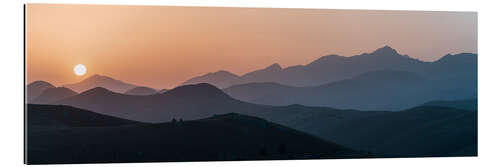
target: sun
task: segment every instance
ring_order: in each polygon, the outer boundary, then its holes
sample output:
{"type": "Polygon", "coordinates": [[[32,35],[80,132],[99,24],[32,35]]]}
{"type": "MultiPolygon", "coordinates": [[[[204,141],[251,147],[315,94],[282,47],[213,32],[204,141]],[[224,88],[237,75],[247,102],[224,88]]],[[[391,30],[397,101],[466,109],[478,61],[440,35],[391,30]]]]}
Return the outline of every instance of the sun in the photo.
{"type": "Polygon", "coordinates": [[[86,67],[82,64],[77,64],[74,68],[74,73],[79,76],[85,75],[86,71],[86,67]]]}

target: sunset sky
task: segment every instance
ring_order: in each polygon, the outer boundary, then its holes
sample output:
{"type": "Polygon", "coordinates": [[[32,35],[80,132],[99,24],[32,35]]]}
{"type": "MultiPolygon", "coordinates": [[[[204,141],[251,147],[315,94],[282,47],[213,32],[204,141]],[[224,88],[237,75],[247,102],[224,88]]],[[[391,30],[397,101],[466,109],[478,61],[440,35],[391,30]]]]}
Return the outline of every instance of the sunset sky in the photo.
{"type": "Polygon", "coordinates": [[[42,80],[58,85],[77,82],[93,74],[100,74],[134,84],[149,86],[155,88],[172,88],[190,78],[219,70],[226,70],[239,75],[277,63],[284,67],[301,64],[306,64],[322,56],[333,54],[344,56],[351,56],[372,51],[385,45],[391,46],[400,53],[426,61],[433,61],[449,53],[473,52],[477,54],[477,13],[469,12],[376,11],[360,10],[277,9],[253,8],[176,7],[150,6],[73,5],[36,4],[27,4],[26,9],[26,27],[27,49],[26,54],[27,82],[42,80]],[[73,67],[78,64],[84,64],[87,68],[87,74],[80,76],[74,74],[73,67]]]}

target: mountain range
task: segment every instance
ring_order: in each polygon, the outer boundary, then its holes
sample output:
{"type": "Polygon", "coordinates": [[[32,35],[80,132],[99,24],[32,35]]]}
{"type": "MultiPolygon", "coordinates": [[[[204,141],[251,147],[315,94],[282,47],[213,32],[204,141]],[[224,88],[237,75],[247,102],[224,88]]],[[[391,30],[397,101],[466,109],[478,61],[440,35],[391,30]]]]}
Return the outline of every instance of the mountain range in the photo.
{"type": "Polygon", "coordinates": [[[239,76],[226,71],[221,71],[194,78],[171,90],[161,90],[130,84],[106,76],[94,75],[80,82],[56,87],[46,81],[36,81],[26,85],[29,115],[33,115],[28,122],[32,122],[30,136],[33,140],[49,139],[54,148],[46,149],[47,143],[33,143],[30,147],[36,155],[33,163],[71,162],[71,158],[77,155],[65,151],[72,145],[84,151],[78,152],[92,159],[79,159],[79,162],[103,162],[111,158],[111,162],[162,161],[232,159],[283,159],[287,156],[298,158],[315,157],[294,146],[297,151],[292,154],[269,154],[270,145],[255,151],[259,143],[265,143],[257,133],[248,140],[231,135],[245,133],[244,128],[257,129],[267,136],[279,138],[269,142],[273,145],[284,143],[281,139],[298,137],[293,135],[274,136],[279,130],[293,128],[293,134],[300,134],[304,140],[295,140],[285,145],[310,142],[312,150],[325,153],[323,157],[360,157],[359,152],[371,151],[370,156],[381,157],[437,156],[477,156],[477,55],[468,53],[445,56],[435,62],[424,62],[398,53],[388,45],[373,52],[350,57],[332,55],[323,57],[307,65],[283,68],[277,64],[239,76]],[[187,150],[185,154],[210,149],[206,154],[196,154],[195,159],[183,159],[170,149],[164,153],[157,147],[187,150]],[[140,157],[130,143],[135,140],[151,144],[140,144],[149,149],[148,156],[140,157]],[[106,148],[127,148],[119,154],[124,157],[108,157],[116,153],[98,148],[100,142],[106,142],[106,148]],[[195,144],[195,148],[163,142],[183,143],[183,140],[171,135],[190,136],[185,139],[195,144]],[[227,142],[253,153],[246,155],[236,154],[234,150],[227,148],[227,142]],[[323,144],[331,150],[343,148],[346,154],[318,151],[323,144]],[[105,141],[93,141],[86,145],[80,141],[106,134],[105,141]],[[47,150],[58,151],[57,158],[44,156],[47,150]],[[179,128],[179,121],[193,126],[179,128]],[[120,133],[126,133],[130,139],[120,139],[120,133]],[[210,143],[198,140],[210,135],[210,143]],[[173,159],[164,159],[163,154],[173,155],[173,159]],[[85,149],[86,146],[101,151],[100,153],[85,149]],[[248,147],[240,145],[237,141],[250,143],[248,147]],[[215,142],[220,143],[212,147],[205,146],[215,142]],[[266,129],[267,125],[271,125],[272,129],[266,129]]]}
{"type": "Polygon", "coordinates": [[[299,65],[283,68],[278,64],[273,64],[266,68],[250,72],[246,74],[239,76],[226,71],[221,71],[204,75],[187,80],[183,84],[209,83],[220,88],[226,88],[235,85],[248,83],[271,82],[289,86],[303,87],[320,85],[351,78],[366,72],[390,69],[411,72],[434,79],[441,79],[444,75],[446,79],[459,78],[463,75],[477,75],[477,54],[465,53],[454,55],[449,54],[434,62],[425,62],[410,57],[406,55],[402,55],[388,45],[369,53],[347,57],[332,55],[324,56],[306,65],[299,65]],[[453,71],[453,76],[448,75],[453,71]]]}
{"type": "MultiPolygon", "coordinates": [[[[227,71],[221,71],[208,74],[188,80],[183,85],[202,83],[208,83],[220,88],[225,87],[224,92],[236,99],[257,104],[272,105],[286,105],[299,104],[313,106],[323,106],[344,109],[371,110],[391,110],[395,111],[409,108],[425,102],[439,100],[453,100],[477,98],[477,54],[464,53],[453,55],[449,54],[434,62],[425,62],[400,54],[388,45],[373,52],[349,57],[345,57],[334,55],[324,56],[304,66],[296,66],[283,68],[278,64],[274,64],[264,69],[258,70],[239,76],[233,74],[227,71]],[[294,82],[290,82],[286,80],[298,80],[302,82],[314,81],[314,84],[305,84],[294,82]],[[295,86],[297,85],[310,85],[308,86],[295,86]]],[[[158,91],[152,88],[130,84],[103,75],[94,75],[78,83],[62,85],[79,93],[98,87],[102,87],[114,92],[130,95],[148,95],[165,93],[165,89],[158,91]]],[[[42,92],[30,89],[28,97],[29,103],[42,92]]],[[[48,83],[40,81],[41,89],[45,85],[52,86],[48,83]]],[[[30,86],[36,87],[36,83],[30,86]]]]}
{"type": "Polygon", "coordinates": [[[126,119],[144,122],[151,122],[156,123],[168,121],[175,118],[182,118],[186,120],[191,120],[205,118],[217,114],[227,113],[227,111],[235,112],[249,110],[262,107],[261,106],[243,102],[232,98],[224,93],[224,92],[209,84],[191,85],[181,86],[161,94],[143,95],[145,96],[130,95],[113,92],[101,87],[94,88],[71,97],[66,98],[50,104],[68,105],[93,111],[99,113],[126,119]]]}
{"type": "Polygon", "coordinates": [[[423,77],[423,76],[413,72],[394,70],[379,70],[366,72],[352,78],[321,85],[308,87],[298,87],[288,86],[276,83],[265,82],[261,83],[252,83],[237,85],[224,89],[224,92],[233,97],[240,100],[258,104],[273,105],[279,106],[284,105],[298,104],[314,106],[324,106],[345,109],[372,110],[391,110],[395,111],[409,108],[429,101],[440,100],[454,100],[474,98],[477,97],[477,82],[473,78],[469,78],[471,81],[464,79],[459,82],[449,83],[452,81],[446,81],[423,77]]]}

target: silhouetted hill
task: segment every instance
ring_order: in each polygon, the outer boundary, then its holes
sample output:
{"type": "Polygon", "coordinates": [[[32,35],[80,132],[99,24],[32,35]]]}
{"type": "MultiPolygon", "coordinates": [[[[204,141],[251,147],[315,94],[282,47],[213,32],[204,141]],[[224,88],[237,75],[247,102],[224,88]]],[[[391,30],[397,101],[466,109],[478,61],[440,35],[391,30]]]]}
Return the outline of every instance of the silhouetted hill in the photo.
{"type": "Polygon", "coordinates": [[[110,77],[95,74],[77,83],[63,85],[63,87],[66,87],[71,89],[77,92],[83,92],[90,89],[97,87],[102,87],[110,90],[114,92],[123,93],[126,91],[136,87],[135,85],[126,83],[122,81],[116,80],[110,77]]]}
{"type": "Polygon", "coordinates": [[[30,102],[28,103],[37,104],[46,104],[58,101],[68,97],[74,96],[78,94],[70,89],[63,87],[58,87],[56,88],[49,88],[44,90],[38,97],[34,99],[30,102]]]}
{"type": "Polygon", "coordinates": [[[169,91],[167,95],[172,97],[179,98],[200,99],[200,100],[204,99],[207,100],[211,98],[217,99],[220,100],[233,100],[232,98],[216,87],[206,83],[199,83],[201,84],[189,85],[181,86],[176,88],[169,91]]]}
{"type": "Polygon", "coordinates": [[[34,81],[26,86],[27,99],[29,103],[30,102],[37,97],[45,90],[49,88],[53,88],[56,87],[47,82],[43,81],[34,81]]]}
{"type": "Polygon", "coordinates": [[[464,100],[448,101],[433,101],[425,103],[421,106],[431,106],[442,107],[446,107],[460,109],[466,110],[477,111],[477,99],[468,99],[464,100]]]}
{"type": "Polygon", "coordinates": [[[194,85],[188,85],[177,87],[162,94],[158,94],[142,96],[127,95],[113,92],[101,87],[92,89],[75,96],[70,97],[52,104],[62,104],[90,110],[103,114],[144,122],[163,122],[168,121],[174,118],[182,118],[186,120],[201,119],[216,114],[252,110],[261,106],[242,102],[234,99],[212,85],[206,84],[198,84],[194,85]]]}
{"type": "MultiPolygon", "coordinates": [[[[376,152],[378,156],[387,157],[412,157],[417,156],[421,157],[432,156],[447,156],[459,150],[472,146],[477,146],[477,112],[443,107],[427,107],[423,106],[399,112],[392,112],[362,117],[336,124],[336,126],[319,133],[323,137],[344,145],[357,149],[363,149],[369,151],[376,152]]],[[[471,152],[463,152],[462,156],[473,156],[477,155],[477,150],[470,150],[471,152]]],[[[298,129],[300,130],[307,131],[306,129],[298,129]]]]}
{"type": "Polygon", "coordinates": [[[263,69],[250,72],[241,76],[242,80],[246,83],[251,82],[262,82],[271,81],[275,80],[277,76],[279,76],[282,70],[281,66],[279,64],[275,63],[263,69]]]}
{"type": "Polygon", "coordinates": [[[170,90],[166,89],[162,89],[157,92],[160,94],[162,94],[170,90]]]}
{"type": "Polygon", "coordinates": [[[417,74],[411,72],[392,70],[380,70],[367,72],[347,80],[339,81],[313,87],[293,87],[272,83],[252,83],[234,86],[224,89],[224,92],[237,99],[253,103],[271,105],[282,105],[299,104],[313,106],[326,106],[335,108],[368,110],[400,110],[421,104],[428,101],[433,98],[433,92],[438,93],[427,80],[417,74]]]}
{"type": "Polygon", "coordinates": [[[49,119],[59,121],[69,121],[69,126],[59,126],[54,129],[54,124],[43,121],[28,121],[27,164],[75,163],[148,162],[183,161],[247,160],[294,159],[340,158],[356,158],[370,156],[366,154],[357,152],[347,148],[312,136],[262,119],[233,113],[213,116],[205,119],[189,121],[180,121],[158,124],[151,124],[137,123],[104,116],[87,111],[64,106],[30,105],[28,109],[28,117],[33,120],[42,120],[49,119]],[[107,124],[98,127],[94,127],[96,122],[102,123],[111,122],[116,125],[107,124]]]}
{"type": "Polygon", "coordinates": [[[113,117],[100,114],[86,110],[72,107],[71,106],[53,105],[27,104],[27,113],[28,129],[32,128],[41,127],[50,128],[48,127],[57,128],[80,127],[98,127],[109,126],[128,125],[139,124],[139,122],[132,121],[113,117]]]}
{"type": "Polygon", "coordinates": [[[180,85],[188,85],[202,83],[209,83],[216,86],[220,88],[224,88],[235,84],[239,84],[243,81],[236,75],[227,71],[219,71],[214,73],[210,73],[197,77],[195,77],[184,82],[180,85]]]}
{"type": "Polygon", "coordinates": [[[323,107],[310,107],[299,105],[289,105],[291,106],[273,108],[272,111],[258,113],[257,116],[273,122],[287,126],[340,144],[352,148],[372,152],[377,157],[408,157],[417,156],[421,157],[432,156],[473,156],[477,155],[477,112],[443,107],[425,106],[421,106],[406,110],[397,112],[375,111],[340,110],[323,107]]]}
{"type": "Polygon", "coordinates": [[[133,95],[150,95],[158,93],[155,89],[147,87],[136,87],[134,88],[133,88],[125,92],[124,94],[133,95]]]}

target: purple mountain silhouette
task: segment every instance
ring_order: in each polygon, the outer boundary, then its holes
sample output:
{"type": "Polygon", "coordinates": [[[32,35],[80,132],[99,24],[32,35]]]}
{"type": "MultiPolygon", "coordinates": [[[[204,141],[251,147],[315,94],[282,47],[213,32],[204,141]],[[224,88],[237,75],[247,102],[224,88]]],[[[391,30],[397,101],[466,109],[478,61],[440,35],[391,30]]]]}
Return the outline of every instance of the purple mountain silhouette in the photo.
{"type": "Polygon", "coordinates": [[[43,81],[34,81],[26,86],[26,90],[28,103],[32,101],[33,99],[37,98],[41,93],[47,89],[56,87],[47,82],[43,81]]]}
{"type": "Polygon", "coordinates": [[[49,88],[45,90],[37,97],[30,102],[30,103],[35,104],[48,104],[52,102],[58,101],[65,98],[77,95],[78,93],[75,92],[70,89],[63,87],[59,87],[55,88],[49,88]]]}
{"type": "Polygon", "coordinates": [[[122,81],[114,79],[110,77],[96,74],[89,77],[77,83],[63,85],[63,87],[66,87],[71,89],[77,92],[83,92],[90,89],[98,87],[102,87],[112,91],[122,93],[138,86],[132,84],[126,83],[122,81]]]}
{"type": "Polygon", "coordinates": [[[124,94],[131,95],[150,95],[158,93],[158,91],[156,91],[156,90],[152,88],[146,87],[140,86],[142,87],[136,87],[129,90],[124,93],[124,94]]]}
{"type": "Polygon", "coordinates": [[[335,55],[324,56],[306,65],[299,65],[283,68],[277,63],[271,65],[263,69],[250,72],[241,76],[236,75],[226,71],[214,73],[211,73],[188,80],[183,84],[205,83],[209,83],[221,88],[226,88],[233,85],[256,82],[273,82],[285,85],[294,86],[314,86],[351,78],[364,72],[388,69],[410,71],[414,72],[428,63],[410,57],[406,55],[401,55],[394,49],[388,46],[385,46],[370,53],[366,53],[350,57],[346,57],[335,55]]]}

